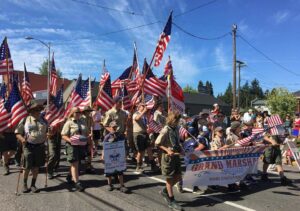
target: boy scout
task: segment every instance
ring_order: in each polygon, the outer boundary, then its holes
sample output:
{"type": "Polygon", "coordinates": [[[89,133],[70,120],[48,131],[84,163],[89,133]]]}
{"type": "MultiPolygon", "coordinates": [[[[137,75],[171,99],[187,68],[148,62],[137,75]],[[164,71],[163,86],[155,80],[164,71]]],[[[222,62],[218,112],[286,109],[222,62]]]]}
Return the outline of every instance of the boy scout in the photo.
{"type": "Polygon", "coordinates": [[[24,167],[25,169],[23,175],[23,193],[27,193],[31,191],[35,193],[39,192],[35,185],[36,181],[39,171],[39,167],[43,166],[45,161],[45,148],[44,143],[46,139],[46,129],[47,129],[46,125],[39,120],[39,116],[43,106],[38,104],[34,101],[30,104],[29,112],[29,116],[20,121],[15,131],[17,139],[23,144],[23,149],[24,167]],[[30,189],[28,188],[27,183],[29,173],[30,169],[32,173],[32,180],[30,189]]]}

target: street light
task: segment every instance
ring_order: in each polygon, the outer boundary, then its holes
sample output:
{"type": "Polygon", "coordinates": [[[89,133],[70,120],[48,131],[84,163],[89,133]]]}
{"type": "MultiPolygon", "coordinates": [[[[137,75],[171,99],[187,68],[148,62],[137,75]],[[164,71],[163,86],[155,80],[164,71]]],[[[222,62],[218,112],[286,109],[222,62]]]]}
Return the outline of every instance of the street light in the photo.
{"type": "Polygon", "coordinates": [[[238,73],[238,109],[240,109],[240,82],[241,80],[240,75],[240,71],[241,67],[243,67],[247,66],[244,62],[237,60],[236,61],[237,65],[238,63],[238,68],[239,72],[238,73]]]}
{"type": "Polygon", "coordinates": [[[49,106],[49,94],[50,78],[50,59],[51,43],[49,42],[47,43],[39,39],[32,37],[29,36],[25,37],[25,39],[30,40],[34,40],[38,41],[42,44],[48,48],[48,67],[47,82],[47,109],[49,106]]]}

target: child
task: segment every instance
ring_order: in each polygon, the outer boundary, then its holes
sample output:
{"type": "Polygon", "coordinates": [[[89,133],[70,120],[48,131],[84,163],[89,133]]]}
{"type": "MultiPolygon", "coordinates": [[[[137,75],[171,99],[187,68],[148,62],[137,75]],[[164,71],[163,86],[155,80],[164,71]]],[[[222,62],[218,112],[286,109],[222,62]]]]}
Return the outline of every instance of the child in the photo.
{"type": "MultiPolygon", "coordinates": [[[[111,143],[124,140],[125,139],[123,135],[122,135],[118,132],[116,132],[118,127],[116,122],[114,121],[113,121],[109,124],[109,128],[110,132],[104,137],[104,141],[102,142],[107,142],[111,143]]],[[[112,184],[112,176],[118,176],[118,179],[120,183],[120,188],[119,190],[124,193],[128,193],[128,189],[124,186],[123,171],[116,171],[113,173],[106,173],[105,175],[107,178],[108,182],[108,186],[107,190],[111,192],[114,188],[112,184]]],[[[105,163],[104,156],[104,149],[102,155],[102,159],[105,163]]]]}

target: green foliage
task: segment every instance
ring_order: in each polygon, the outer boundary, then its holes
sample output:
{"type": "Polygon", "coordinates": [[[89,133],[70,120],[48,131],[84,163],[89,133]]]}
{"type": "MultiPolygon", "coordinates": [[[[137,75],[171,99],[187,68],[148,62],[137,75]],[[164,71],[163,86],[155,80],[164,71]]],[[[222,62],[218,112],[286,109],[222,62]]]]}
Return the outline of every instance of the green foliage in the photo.
{"type": "Polygon", "coordinates": [[[224,94],[218,96],[219,100],[220,99],[229,105],[232,106],[232,102],[233,96],[232,91],[232,87],[231,83],[229,83],[227,88],[224,94]]]}
{"type": "MultiPolygon", "coordinates": [[[[39,69],[39,73],[42,75],[47,75],[48,73],[48,59],[44,61],[38,69],[39,69]]],[[[62,76],[62,72],[58,69],[56,69],[58,77],[61,78],[62,76]]]]}
{"type": "Polygon", "coordinates": [[[288,91],[287,89],[283,88],[275,88],[277,89],[273,89],[269,95],[267,97],[267,105],[270,109],[272,114],[279,114],[283,120],[286,115],[287,114],[293,114],[296,108],[297,102],[297,101],[293,94],[289,92],[288,91]]]}
{"type": "Polygon", "coordinates": [[[185,85],[187,86],[183,88],[183,92],[190,93],[198,93],[198,91],[191,86],[187,85],[185,85]]]}

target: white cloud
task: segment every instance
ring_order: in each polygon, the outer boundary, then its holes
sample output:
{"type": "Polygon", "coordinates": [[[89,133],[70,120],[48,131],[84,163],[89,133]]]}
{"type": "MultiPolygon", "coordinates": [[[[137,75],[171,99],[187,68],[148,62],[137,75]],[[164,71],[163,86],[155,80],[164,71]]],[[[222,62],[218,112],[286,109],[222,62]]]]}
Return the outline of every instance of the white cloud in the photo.
{"type": "Polygon", "coordinates": [[[214,52],[214,54],[216,59],[216,63],[217,63],[222,71],[226,71],[230,70],[230,65],[228,61],[229,61],[228,56],[225,55],[227,55],[224,49],[223,44],[218,45],[215,49],[214,52]]]}
{"type": "Polygon", "coordinates": [[[279,11],[273,16],[273,20],[274,19],[276,24],[280,24],[286,21],[287,21],[290,16],[290,12],[286,10],[284,11],[279,11]]]}

